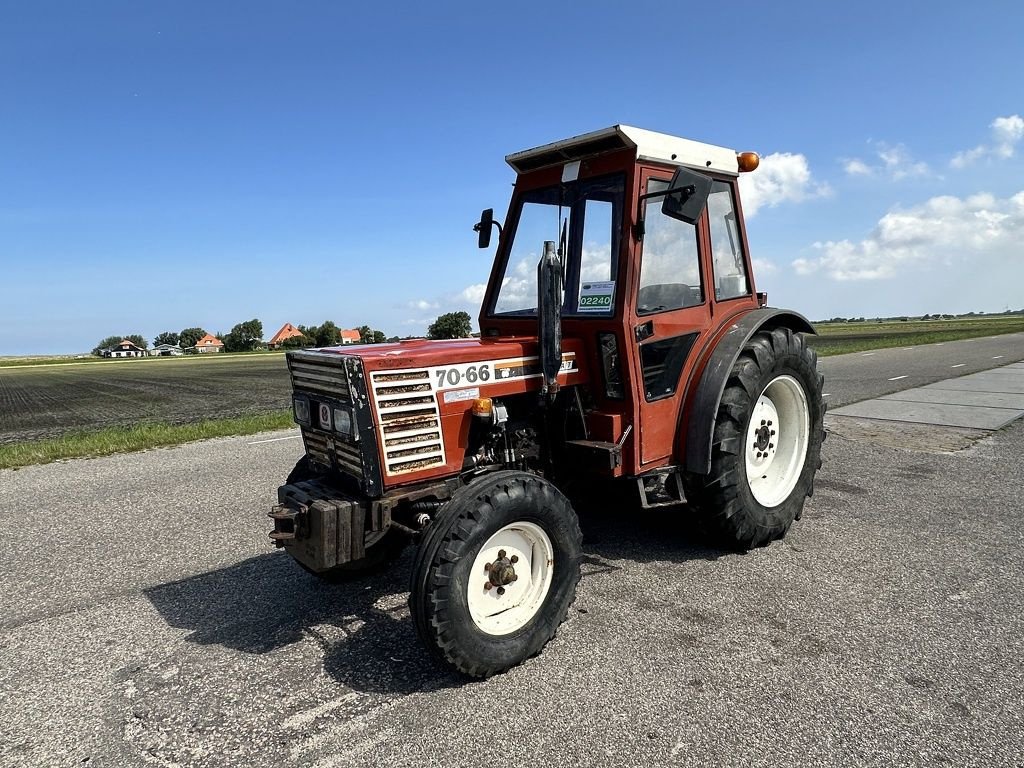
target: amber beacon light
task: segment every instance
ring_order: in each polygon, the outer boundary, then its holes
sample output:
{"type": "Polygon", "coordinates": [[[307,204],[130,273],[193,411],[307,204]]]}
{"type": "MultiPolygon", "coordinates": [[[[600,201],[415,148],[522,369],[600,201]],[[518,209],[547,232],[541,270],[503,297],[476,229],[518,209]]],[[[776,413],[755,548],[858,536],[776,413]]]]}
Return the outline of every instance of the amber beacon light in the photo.
{"type": "Polygon", "coordinates": [[[760,159],[758,153],[748,151],[746,152],[737,153],[738,168],[740,172],[749,172],[753,171],[758,167],[760,159]]]}

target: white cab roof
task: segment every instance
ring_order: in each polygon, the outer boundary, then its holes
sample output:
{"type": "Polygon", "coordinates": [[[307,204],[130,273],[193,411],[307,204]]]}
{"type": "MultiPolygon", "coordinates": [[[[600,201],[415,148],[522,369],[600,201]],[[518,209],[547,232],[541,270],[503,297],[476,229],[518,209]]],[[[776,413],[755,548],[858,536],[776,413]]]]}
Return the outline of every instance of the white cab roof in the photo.
{"type": "Polygon", "coordinates": [[[625,125],[616,125],[611,127],[508,155],[505,159],[513,169],[520,173],[554,165],[562,164],[602,153],[630,147],[635,148],[638,159],[650,160],[673,165],[684,165],[738,176],[737,154],[734,150],[625,125]]]}

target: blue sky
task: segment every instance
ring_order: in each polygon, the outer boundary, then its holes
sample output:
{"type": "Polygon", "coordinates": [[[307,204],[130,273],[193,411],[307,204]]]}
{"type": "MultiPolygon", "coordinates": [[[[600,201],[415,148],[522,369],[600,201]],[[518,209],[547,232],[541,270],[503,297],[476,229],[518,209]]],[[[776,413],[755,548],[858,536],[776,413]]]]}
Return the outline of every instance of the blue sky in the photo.
{"type": "Polygon", "coordinates": [[[454,4],[7,2],[0,10],[0,354],[85,352],[104,336],[203,327],[216,333],[255,316],[270,336],[283,322],[374,326],[391,335],[419,334],[439,312],[465,308],[473,316],[493,251],[477,251],[471,227],[483,206],[504,210],[514,175],[502,159],[510,152],[621,122],[763,154],[762,168],[744,180],[752,252],[773,305],[790,306],[814,318],[997,310],[1024,307],[1024,66],[1020,44],[1024,7],[1019,3],[727,3],[585,3],[454,4]]]}

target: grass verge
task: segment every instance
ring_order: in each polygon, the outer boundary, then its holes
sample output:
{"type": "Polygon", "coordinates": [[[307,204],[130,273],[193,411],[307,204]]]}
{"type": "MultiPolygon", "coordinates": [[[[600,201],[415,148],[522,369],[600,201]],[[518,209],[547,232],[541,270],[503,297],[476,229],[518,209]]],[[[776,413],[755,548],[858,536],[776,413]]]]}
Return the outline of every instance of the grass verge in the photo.
{"type": "Polygon", "coordinates": [[[815,325],[818,335],[808,337],[808,342],[820,356],[843,354],[894,347],[909,347],[940,342],[1024,332],[1024,316],[997,317],[989,319],[960,319],[948,321],[872,322],[843,324],[821,323],[815,325]]]}
{"type": "Polygon", "coordinates": [[[76,431],[57,438],[0,445],[0,469],[9,469],[73,458],[90,458],[159,447],[178,445],[188,442],[217,437],[247,435],[294,426],[291,410],[285,410],[234,418],[210,420],[190,424],[146,423],[130,426],[108,428],[96,431],[76,431]]]}

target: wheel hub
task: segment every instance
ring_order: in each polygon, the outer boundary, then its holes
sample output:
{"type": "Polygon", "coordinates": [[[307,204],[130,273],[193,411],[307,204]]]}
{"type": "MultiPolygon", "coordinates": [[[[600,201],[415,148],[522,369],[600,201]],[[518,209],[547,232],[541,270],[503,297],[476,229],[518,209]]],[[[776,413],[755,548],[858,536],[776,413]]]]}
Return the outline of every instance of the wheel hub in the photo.
{"type": "Polygon", "coordinates": [[[809,440],[809,411],[807,399],[803,386],[793,376],[781,375],[772,380],[754,403],[746,431],[745,458],[747,481],[753,495],[760,504],[770,507],[780,504],[787,498],[799,479],[807,452],[809,440]]]}
{"type": "Polygon", "coordinates": [[[504,587],[514,582],[518,579],[514,566],[518,561],[518,556],[514,555],[508,557],[506,551],[503,549],[498,552],[498,559],[485,565],[485,570],[488,574],[488,578],[484,586],[485,591],[496,587],[499,597],[505,593],[504,587]]]}

